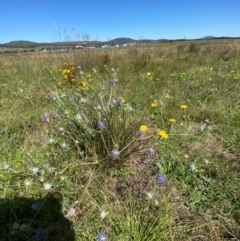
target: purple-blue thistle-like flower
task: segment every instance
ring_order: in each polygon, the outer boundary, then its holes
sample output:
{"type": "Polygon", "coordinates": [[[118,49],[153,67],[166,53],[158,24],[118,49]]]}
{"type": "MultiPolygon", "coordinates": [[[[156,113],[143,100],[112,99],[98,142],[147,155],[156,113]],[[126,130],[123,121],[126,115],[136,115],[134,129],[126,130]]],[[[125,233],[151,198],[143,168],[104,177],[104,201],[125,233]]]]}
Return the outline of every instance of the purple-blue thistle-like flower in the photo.
{"type": "Polygon", "coordinates": [[[137,136],[140,137],[144,136],[145,132],[140,130],[137,132],[137,136]]]}
{"type": "Polygon", "coordinates": [[[110,156],[112,160],[115,160],[119,158],[120,152],[117,148],[114,148],[111,152],[110,156]]]}
{"type": "Polygon", "coordinates": [[[146,156],[149,158],[152,158],[155,154],[155,150],[153,148],[149,148],[146,152],[146,156]]]}
{"type": "Polygon", "coordinates": [[[50,118],[48,114],[46,113],[45,113],[42,119],[42,122],[46,122],[49,123],[50,122],[50,118]]]}
{"type": "Polygon", "coordinates": [[[117,81],[113,79],[109,80],[108,79],[107,84],[110,86],[108,87],[113,87],[116,83],[117,81]]]}
{"type": "Polygon", "coordinates": [[[159,173],[157,175],[157,183],[161,183],[160,184],[164,183],[167,179],[165,174],[159,173]]]}
{"type": "Polygon", "coordinates": [[[31,209],[35,211],[39,211],[43,205],[43,202],[39,200],[35,201],[31,206],[31,209]]]}
{"type": "Polygon", "coordinates": [[[104,122],[103,121],[99,121],[97,124],[97,128],[101,131],[105,129],[106,127],[104,122]]]}
{"type": "Polygon", "coordinates": [[[34,235],[33,237],[38,241],[40,241],[44,239],[45,233],[43,230],[37,230],[34,235]]]}
{"type": "Polygon", "coordinates": [[[98,233],[96,237],[96,240],[99,241],[106,241],[107,239],[107,234],[103,231],[98,231],[98,233]]]}

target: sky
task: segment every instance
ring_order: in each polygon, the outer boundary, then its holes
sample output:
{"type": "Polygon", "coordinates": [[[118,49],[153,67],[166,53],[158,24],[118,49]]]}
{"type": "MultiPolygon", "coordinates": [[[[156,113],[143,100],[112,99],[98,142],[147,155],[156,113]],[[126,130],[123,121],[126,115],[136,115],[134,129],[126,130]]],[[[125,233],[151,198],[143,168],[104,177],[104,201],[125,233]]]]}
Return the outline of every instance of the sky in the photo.
{"type": "Polygon", "coordinates": [[[225,36],[232,37],[240,37],[240,0],[1,0],[0,27],[0,43],[6,43],[17,40],[24,40],[36,42],[79,41],[87,40],[94,41],[106,41],[121,37],[127,37],[138,40],[143,39],[193,39],[211,35],[217,37],[225,36]]]}

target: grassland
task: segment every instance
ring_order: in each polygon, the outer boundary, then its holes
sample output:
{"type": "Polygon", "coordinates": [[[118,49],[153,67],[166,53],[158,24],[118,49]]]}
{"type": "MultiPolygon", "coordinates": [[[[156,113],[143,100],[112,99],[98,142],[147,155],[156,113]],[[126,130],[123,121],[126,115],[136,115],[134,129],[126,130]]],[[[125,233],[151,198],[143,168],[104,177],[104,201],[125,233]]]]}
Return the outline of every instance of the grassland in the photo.
{"type": "Polygon", "coordinates": [[[114,240],[123,241],[134,240],[138,241],[171,240],[209,240],[213,241],[240,240],[240,153],[239,149],[240,143],[240,40],[235,40],[162,43],[153,45],[111,49],[92,49],[67,53],[44,53],[38,52],[1,55],[0,64],[0,159],[0,240],[114,240]]]}

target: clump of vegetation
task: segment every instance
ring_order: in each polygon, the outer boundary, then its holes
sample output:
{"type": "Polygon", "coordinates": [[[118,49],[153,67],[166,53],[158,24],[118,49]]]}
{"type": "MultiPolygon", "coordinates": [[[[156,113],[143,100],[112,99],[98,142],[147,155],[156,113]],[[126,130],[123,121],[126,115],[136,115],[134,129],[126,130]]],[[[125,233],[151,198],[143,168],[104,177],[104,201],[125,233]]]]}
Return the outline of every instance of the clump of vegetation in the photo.
{"type": "Polygon", "coordinates": [[[229,43],[232,47],[226,58],[218,59],[224,49],[221,42],[163,43],[154,45],[104,50],[104,54],[99,50],[78,51],[72,53],[42,54],[32,53],[16,56],[3,55],[0,61],[1,74],[0,105],[2,113],[0,120],[1,145],[0,180],[0,239],[39,240],[207,240],[221,241],[240,238],[239,159],[239,111],[240,103],[237,98],[239,91],[239,61],[236,57],[239,50],[239,43],[232,39],[229,43]],[[92,58],[85,58],[88,54],[92,58]]]}

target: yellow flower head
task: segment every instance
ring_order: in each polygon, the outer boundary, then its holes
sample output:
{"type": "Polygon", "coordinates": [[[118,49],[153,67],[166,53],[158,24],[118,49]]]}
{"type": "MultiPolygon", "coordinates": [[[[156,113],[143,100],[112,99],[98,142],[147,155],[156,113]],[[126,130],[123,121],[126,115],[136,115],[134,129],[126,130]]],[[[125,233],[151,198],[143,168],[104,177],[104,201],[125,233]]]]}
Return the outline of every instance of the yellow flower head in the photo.
{"type": "Polygon", "coordinates": [[[155,108],[156,107],[158,106],[158,102],[155,100],[151,103],[151,107],[155,108]]]}
{"type": "Polygon", "coordinates": [[[165,96],[166,99],[169,99],[170,97],[169,93],[168,95],[167,93],[165,96]]]}
{"type": "Polygon", "coordinates": [[[188,108],[189,107],[185,104],[181,104],[183,105],[180,105],[180,108],[184,110],[188,108]]]}
{"type": "Polygon", "coordinates": [[[121,98],[121,101],[123,104],[127,102],[126,101],[124,98],[121,98]]]}
{"type": "Polygon", "coordinates": [[[159,130],[157,133],[157,135],[158,135],[163,139],[168,139],[169,138],[167,133],[163,130],[159,130]]]}
{"type": "Polygon", "coordinates": [[[145,132],[149,129],[148,128],[146,125],[141,125],[139,129],[140,131],[145,132]]]}
{"type": "Polygon", "coordinates": [[[147,72],[146,75],[147,77],[151,77],[152,73],[151,75],[151,72],[147,72]]]}
{"type": "Polygon", "coordinates": [[[86,76],[87,79],[90,79],[92,76],[89,72],[86,76]]]}
{"type": "Polygon", "coordinates": [[[87,85],[86,81],[80,81],[79,83],[79,87],[84,90],[88,90],[89,88],[87,85]]]}
{"type": "Polygon", "coordinates": [[[170,118],[169,121],[171,124],[176,123],[176,119],[174,118],[170,118]]]}
{"type": "Polygon", "coordinates": [[[184,78],[186,75],[183,71],[180,75],[181,78],[184,78]]]}

